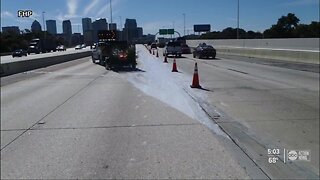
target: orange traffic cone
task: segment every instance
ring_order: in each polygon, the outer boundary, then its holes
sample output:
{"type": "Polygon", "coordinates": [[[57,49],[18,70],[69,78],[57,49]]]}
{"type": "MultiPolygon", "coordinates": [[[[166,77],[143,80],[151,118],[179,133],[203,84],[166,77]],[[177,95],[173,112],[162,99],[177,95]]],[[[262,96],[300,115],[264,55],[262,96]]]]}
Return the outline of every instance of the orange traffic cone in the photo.
{"type": "Polygon", "coordinates": [[[178,72],[176,62],[176,60],[174,56],[173,65],[172,72],[178,72]]]}
{"type": "Polygon", "coordinates": [[[163,63],[168,63],[167,59],[167,55],[165,55],[163,63]]]}
{"type": "Polygon", "coordinates": [[[195,63],[194,73],[193,78],[192,85],[189,87],[194,88],[201,88],[200,84],[199,83],[199,77],[198,72],[197,63],[195,63]]]}
{"type": "Polygon", "coordinates": [[[157,49],[156,57],[159,57],[158,51],[157,49]]]}

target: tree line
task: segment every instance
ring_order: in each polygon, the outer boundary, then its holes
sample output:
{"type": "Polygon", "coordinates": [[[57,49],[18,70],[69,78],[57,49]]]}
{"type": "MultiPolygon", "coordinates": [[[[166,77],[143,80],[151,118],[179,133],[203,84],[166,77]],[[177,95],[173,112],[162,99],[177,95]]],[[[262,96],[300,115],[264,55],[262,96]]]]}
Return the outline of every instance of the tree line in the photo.
{"type": "MultiPolygon", "coordinates": [[[[246,31],[243,29],[239,29],[239,39],[251,39],[274,38],[320,38],[320,22],[313,21],[309,24],[299,24],[300,19],[292,13],[288,13],[287,15],[279,18],[276,24],[272,25],[269,29],[267,29],[263,32],[246,31]]],[[[190,35],[186,36],[186,39],[237,39],[237,28],[229,27],[221,31],[216,31],[210,32],[200,35],[190,35]]]]}

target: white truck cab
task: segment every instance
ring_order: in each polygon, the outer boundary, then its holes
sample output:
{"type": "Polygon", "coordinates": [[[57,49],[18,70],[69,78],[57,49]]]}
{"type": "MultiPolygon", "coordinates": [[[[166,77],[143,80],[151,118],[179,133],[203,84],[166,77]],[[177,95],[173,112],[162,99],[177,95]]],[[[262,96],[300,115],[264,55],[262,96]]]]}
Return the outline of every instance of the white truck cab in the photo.
{"type": "Polygon", "coordinates": [[[182,48],[180,42],[168,42],[165,47],[165,49],[163,53],[163,56],[173,55],[176,56],[181,57],[182,52],[182,48]]]}

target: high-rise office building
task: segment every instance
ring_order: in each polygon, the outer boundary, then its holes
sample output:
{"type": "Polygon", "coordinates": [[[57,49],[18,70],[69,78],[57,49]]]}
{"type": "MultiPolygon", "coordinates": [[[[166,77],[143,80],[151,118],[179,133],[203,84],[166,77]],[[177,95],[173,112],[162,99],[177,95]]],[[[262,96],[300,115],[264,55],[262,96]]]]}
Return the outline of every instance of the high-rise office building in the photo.
{"type": "Polygon", "coordinates": [[[82,23],[83,33],[84,35],[86,31],[88,31],[92,30],[92,23],[91,18],[82,18],[82,23]]]}
{"type": "Polygon", "coordinates": [[[92,45],[93,43],[93,30],[91,18],[83,18],[82,21],[83,35],[84,43],[88,45],[92,45]]]}
{"type": "Polygon", "coordinates": [[[143,35],[143,28],[141,27],[137,27],[137,38],[141,38],[143,35]]]}
{"type": "Polygon", "coordinates": [[[136,29],[137,27],[136,19],[126,19],[125,24],[125,28],[130,29],[136,29]]]}
{"type": "Polygon", "coordinates": [[[31,26],[31,30],[32,32],[41,31],[41,27],[40,23],[36,20],[34,20],[31,26]]]}
{"type": "Polygon", "coordinates": [[[101,18],[99,19],[98,19],[92,22],[93,35],[93,39],[96,43],[98,40],[98,31],[103,30],[108,30],[108,26],[107,22],[105,18],[101,18]]]}
{"type": "Polygon", "coordinates": [[[109,30],[117,30],[117,26],[116,23],[109,23],[109,30]]]}
{"type": "Polygon", "coordinates": [[[56,35],[57,33],[56,21],[54,20],[46,20],[46,22],[47,32],[51,34],[56,35]]]}
{"type": "Polygon", "coordinates": [[[134,39],[138,37],[138,33],[136,20],[134,19],[126,19],[125,24],[125,28],[123,30],[123,35],[124,39],[128,41],[128,42],[132,42],[134,39]]]}
{"type": "Polygon", "coordinates": [[[71,22],[70,20],[65,20],[62,22],[63,34],[65,34],[66,40],[69,42],[71,38],[72,33],[72,29],[71,22]]]}

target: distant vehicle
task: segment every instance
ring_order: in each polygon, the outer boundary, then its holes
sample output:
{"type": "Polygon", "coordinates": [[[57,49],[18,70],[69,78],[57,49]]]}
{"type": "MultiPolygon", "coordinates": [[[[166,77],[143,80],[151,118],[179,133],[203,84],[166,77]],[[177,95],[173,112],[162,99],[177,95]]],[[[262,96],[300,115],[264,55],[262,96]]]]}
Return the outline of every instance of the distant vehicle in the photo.
{"type": "Polygon", "coordinates": [[[156,43],[152,43],[151,45],[151,49],[157,49],[157,44],[156,43]]]}
{"type": "Polygon", "coordinates": [[[77,45],[75,48],[75,50],[79,50],[82,49],[81,45],[77,45]]]}
{"type": "Polygon", "coordinates": [[[163,53],[163,57],[164,56],[172,55],[181,57],[182,51],[181,44],[178,42],[168,42],[165,47],[165,49],[163,53]]]}
{"type": "Polygon", "coordinates": [[[66,51],[66,47],[63,45],[59,45],[61,46],[57,46],[56,50],[59,51],[66,51]]]}
{"type": "Polygon", "coordinates": [[[14,57],[18,57],[27,56],[27,52],[25,50],[21,49],[18,49],[14,51],[13,50],[12,55],[13,59],[14,57]]]}
{"type": "Polygon", "coordinates": [[[182,55],[183,54],[191,54],[191,50],[189,46],[185,44],[181,46],[182,55]]]}
{"type": "Polygon", "coordinates": [[[105,66],[105,68],[109,70],[110,69],[117,67],[129,66],[134,69],[136,68],[136,60],[135,47],[134,45],[130,45],[127,41],[117,41],[115,32],[110,30],[106,30],[104,31],[100,31],[98,32],[99,42],[94,48],[92,51],[92,59],[93,63],[96,63],[96,60],[99,60],[99,64],[105,66]]]}
{"type": "Polygon", "coordinates": [[[193,56],[194,58],[198,57],[200,59],[205,57],[207,58],[212,57],[214,59],[216,56],[216,50],[212,47],[214,46],[208,45],[205,43],[200,43],[193,52],[193,56]]]}
{"type": "Polygon", "coordinates": [[[44,39],[36,38],[31,40],[27,51],[28,54],[33,53],[39,54],[40,52],[44,53],[53,51],[54,53],[56,50],[56,44],[54,40],[55,39],[50,38],[44,39]]]}
{"type": "Polygon", "coordinates": [[[81,44],[81,48],[83,49],[87,47],[86,46],[85,44],[81,44]]]}

